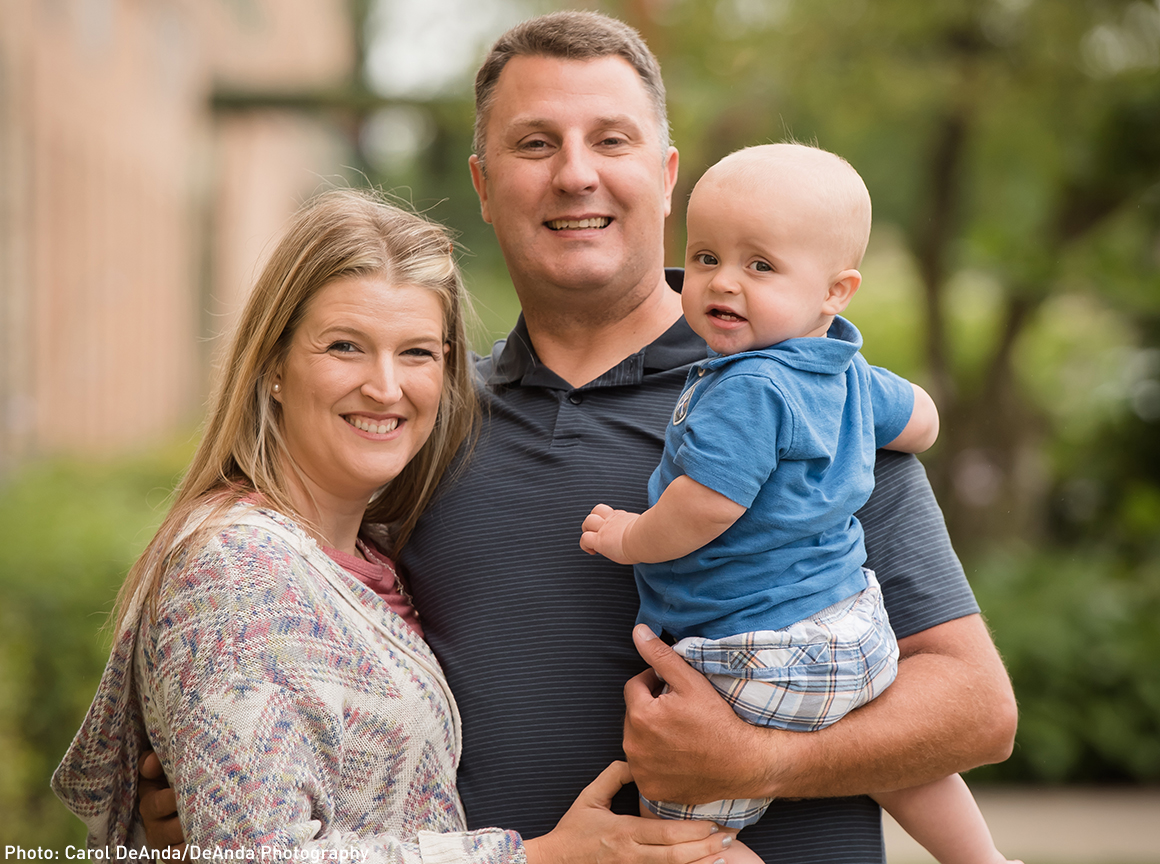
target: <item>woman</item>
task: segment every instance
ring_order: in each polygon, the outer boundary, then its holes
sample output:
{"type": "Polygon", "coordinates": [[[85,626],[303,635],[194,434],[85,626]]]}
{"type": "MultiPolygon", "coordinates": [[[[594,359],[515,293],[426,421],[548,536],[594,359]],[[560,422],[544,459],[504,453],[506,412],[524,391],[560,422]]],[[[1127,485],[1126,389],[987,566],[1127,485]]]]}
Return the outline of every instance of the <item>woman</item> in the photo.
{"type": "Polygon", "coordinates": [[[460,742],[455,704],[385,553],[401,547],[455,451],[468,437],[475,405],[464,333],[464,294],[445,229],[360,192],[338,191],[323,195],[298,214],[264,270],[243,312],[198,450],[159,532],[130,572],[119,596],[114,650],[89,714],[53,780],[54,791],[88,824],[90,847],[141,843],[140,826],[134,820],[137,757],[144,746],[154,748],[177,791],[180,817],[190,846],[270,856],[286,849],[397,861],[530,862],[595,860],[610,843],[623,861],[682,863],[712,856],[723,847],[703,823],[678,830],[608,813],[605,802],[626,778],[626,765],[610,766],[547,836],[530,839],[497,828],[467,833],[454,782],[460,742]],[[375,536],[370,525],[390,525],[390,537],[375,536]]]}

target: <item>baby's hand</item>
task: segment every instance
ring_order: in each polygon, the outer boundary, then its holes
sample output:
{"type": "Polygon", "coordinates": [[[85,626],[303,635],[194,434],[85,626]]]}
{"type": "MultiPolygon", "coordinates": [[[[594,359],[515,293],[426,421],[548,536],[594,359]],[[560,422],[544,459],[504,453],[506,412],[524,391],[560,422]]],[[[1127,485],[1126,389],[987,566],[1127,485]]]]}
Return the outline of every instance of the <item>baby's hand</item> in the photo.
{"type": "Polygon", "coordinates": [[[581,548],[590,554],[600,554],[620,564],[632,564],[639,563],[625,552],[625,537],[640,515],[621,510],[616,510],[604,504],[597,504],[585,519],[582,526],[581,548]]]}

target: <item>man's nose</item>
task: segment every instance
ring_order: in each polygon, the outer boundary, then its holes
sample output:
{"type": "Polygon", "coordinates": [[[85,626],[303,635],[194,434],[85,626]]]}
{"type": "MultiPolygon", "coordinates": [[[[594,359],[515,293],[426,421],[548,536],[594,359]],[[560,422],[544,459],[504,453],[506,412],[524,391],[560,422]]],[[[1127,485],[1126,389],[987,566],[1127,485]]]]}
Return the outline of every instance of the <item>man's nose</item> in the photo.
{"type": "Polygon", "coordinates": [[[562,191],[571,194],[582,194],[594,190],[599,184],[599,174],[596,164],[598,157],[583,141],[565,141],[558,154],[555,175],[556,186],[562,191]]]}

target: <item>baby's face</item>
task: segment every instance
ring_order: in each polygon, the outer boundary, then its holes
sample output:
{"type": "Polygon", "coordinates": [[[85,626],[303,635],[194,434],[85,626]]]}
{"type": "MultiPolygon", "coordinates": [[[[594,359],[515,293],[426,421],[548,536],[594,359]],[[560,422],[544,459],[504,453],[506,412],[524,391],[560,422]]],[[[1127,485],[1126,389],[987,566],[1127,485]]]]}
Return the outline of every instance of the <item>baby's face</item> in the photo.
{"type": "Polygon", "coordinates": [[[790,338],[826,335],[834,313],[825,309],[832,280],[838,274],[811,217],[814,208],[794,189],[758,190],[731,176],[697,184],[687,210],[688,241],[682,302],[688,324],[718,353],[729,354],[767,347],[790,338]]]}

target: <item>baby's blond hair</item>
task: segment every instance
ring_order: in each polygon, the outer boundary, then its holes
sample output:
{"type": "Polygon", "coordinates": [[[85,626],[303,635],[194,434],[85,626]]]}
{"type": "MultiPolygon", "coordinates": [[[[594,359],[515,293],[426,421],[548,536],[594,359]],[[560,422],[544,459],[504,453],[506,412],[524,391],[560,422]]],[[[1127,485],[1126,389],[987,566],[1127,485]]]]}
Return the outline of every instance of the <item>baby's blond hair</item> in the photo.
{"type": "Polygon", "coordinates": [[[871,226],[871,201],[866,186],[857,171],[844,159],[837,155],[813,146],[791,142],[747,147],[728,155],[705,172],[700,182],[720,181],[726,177],[736,178],[752,189],[760,189],[771,184],[795,184],[800,191],[807,192],[819,218],[819,230],[834,255],[838,269],[856,268],[860,265],[868,243],[871,226]]]}

